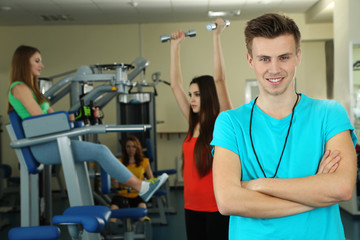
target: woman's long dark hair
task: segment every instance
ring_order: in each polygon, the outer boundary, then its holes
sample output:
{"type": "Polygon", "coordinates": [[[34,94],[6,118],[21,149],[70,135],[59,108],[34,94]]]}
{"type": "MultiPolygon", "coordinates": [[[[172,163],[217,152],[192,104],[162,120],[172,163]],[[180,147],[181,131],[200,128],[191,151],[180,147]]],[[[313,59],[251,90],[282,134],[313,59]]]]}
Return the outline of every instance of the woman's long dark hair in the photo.
{"type": "MultiPolygon", "coordinates": [[[[21,45],[15,51],[12,59],[10,73],[9,88],[13,82],[19,81],[24,83],[31,88],[35,95],[37,102],[40,104],[49,100],[41,93],[38,82],[38,77],[32,76],[31,71],[30,59],[36,52],[41,53],[37,48],[29,46],[21,45]]],[[[7,114],[13,109],[8,101],[7,110],[7,114]]]]}
{"type": "Polygon", "coordinates": [[[212,167],[213,158],[211,152],[211,148],[210,143],[212,139],[212,135],[214,127],[215,121],[220,111],[220,106],[215,84],[213,77],[208,75],[204,75],[193,79],[190,84],[197,84],[199,88],[200,94],[200,113],[194,113],[191,107],[190,107],[188,137],[189,141],[193,135],[195,128],[198,122],[200,125],[200,133],[196,142],[194,152],[194,156],[196,167],[201,178],[211,171],[212,167]]]}
{"type": "Polygon", "coordinates": [[[132,141],[135,145],[136,146],[135,161],[136,166],[139,167],[144,158],[143,151],[141,144],[137,137],[133,136],[128,136],[122,146],[123,162],[124,165],[127,166],[129,165],[129,156],[126,150],[126,144],[130,141],[132,141]]]}

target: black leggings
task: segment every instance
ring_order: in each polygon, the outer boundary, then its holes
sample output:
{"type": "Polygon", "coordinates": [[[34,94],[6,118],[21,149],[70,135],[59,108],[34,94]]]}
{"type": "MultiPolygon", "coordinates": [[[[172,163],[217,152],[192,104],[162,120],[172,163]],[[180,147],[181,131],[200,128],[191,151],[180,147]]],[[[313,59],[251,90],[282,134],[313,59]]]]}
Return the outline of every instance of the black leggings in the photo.
{"type": "Polygon", "coordinates": [[[185,218],[187,238],[189,240],[228,240],[228,233],[229,217],[221,215],[219,212],[208,212],[194,211],[185,209],[185,218]]]}

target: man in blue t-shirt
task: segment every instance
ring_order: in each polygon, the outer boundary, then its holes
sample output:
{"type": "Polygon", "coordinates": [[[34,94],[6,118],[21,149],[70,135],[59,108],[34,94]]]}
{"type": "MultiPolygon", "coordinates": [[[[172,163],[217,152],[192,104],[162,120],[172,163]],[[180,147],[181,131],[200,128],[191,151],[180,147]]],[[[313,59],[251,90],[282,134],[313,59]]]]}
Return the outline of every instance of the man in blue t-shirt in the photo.
{"type": "Polygon", "coordinates": [[[245,31],[246,45],[248,50],[247,59],[257,78],[260,95],[249,103],[238,108],[221,113],[217,119],[211,144],[214,148],[213,176],[215,196],[220,212],[225,215],[230,215],[229,240],[290,239],[316,239],[337,240],[345,238],[340,216],[338,202],[351,199],[353,195],[357,172],[355,147],[357,139],[344,107],[336,101],[313,99],[295,92],[295,71],[301,60],[300,39],[300,32],[295,22],[290,18],[277,14],[266,14],[248,22],[245,31]]]}

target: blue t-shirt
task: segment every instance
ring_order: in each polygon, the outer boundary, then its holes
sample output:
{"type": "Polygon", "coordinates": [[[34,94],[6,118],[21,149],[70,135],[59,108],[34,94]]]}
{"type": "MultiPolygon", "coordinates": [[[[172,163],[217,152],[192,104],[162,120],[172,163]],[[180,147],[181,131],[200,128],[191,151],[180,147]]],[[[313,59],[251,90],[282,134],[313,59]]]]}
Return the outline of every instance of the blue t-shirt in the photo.
{"type": "MultiPolygon", "coordinates": [[[[300,178],[316,174],[320,162],[323,156],[326,142],[332,137],[343,131],[350,130],[352,139],[355,146],[357,140],[345,108],[338,102],[331,100],[322,100],[312,99],[303,94],[295,110],[292,125],[280,166],[277,173],[276,178],[300,178]]],[[[296,239],[302,240],[307,239],[319,239],[334,240],[345,239],[343,227],[341,222],[338,203],[328,207],[318,208],[311,211],[286,217],[267,219],[260,219],[237,216],[230,216],[229,235],[230,240],[239,239],[243,240],[296,239]]],[[[264,177],[264,176],[254,154],[249,135],[250,115],[254,100],[238,108],[220,113],[216,121],[211,145],[218,146],[231,150],[241,158],[242,180],[245,181],[264,177]]],[[[284,144],[292,113],[282,119],[272,118],[255,105],[253,113],[252,126],[252,139],[260,163],[267,177],[272,177],[275,173],[284,144]]]]}

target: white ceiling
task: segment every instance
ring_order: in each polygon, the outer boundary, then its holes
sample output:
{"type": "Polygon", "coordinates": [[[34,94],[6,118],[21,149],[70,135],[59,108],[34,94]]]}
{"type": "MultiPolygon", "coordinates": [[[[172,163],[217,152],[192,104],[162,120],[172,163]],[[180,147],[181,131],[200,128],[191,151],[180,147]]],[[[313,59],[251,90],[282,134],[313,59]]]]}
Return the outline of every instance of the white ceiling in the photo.
{"type": "MultiPolygon", "coordinates": [[[[328,2],[332,0],[0,0],[0,25],[4,26],[25,25],[71,25],[94,24],[118,24],[141,23],[176,22],[201,21],[209,21],[207,14],[208,10],[215,11],[228,11],[241,10],[240,16],[232,17],[223,17],[226,19],[248,19],[266,12],[304,13],[309,12],[314,8],[318,8],[321,2],[328,2]]],[[[311,22],[332,22],[332,11],[325,11],[325,9],[316,10],[316,15],[312,14],[311,22]]]]}

